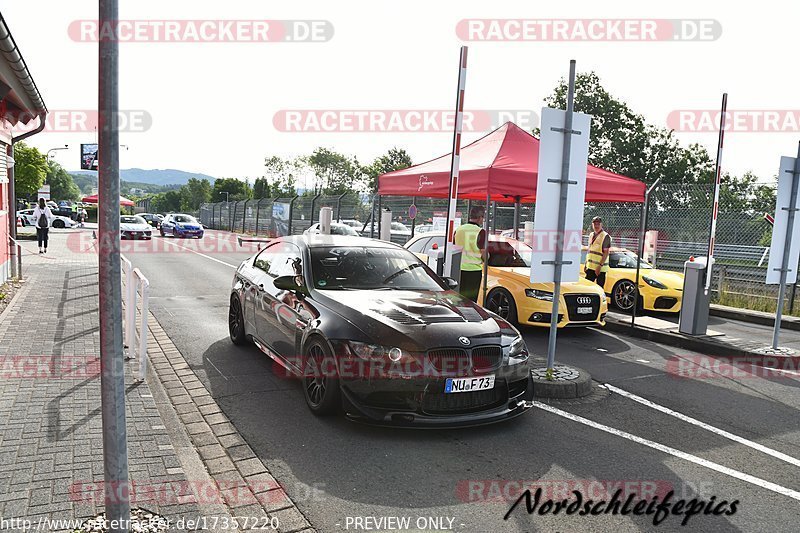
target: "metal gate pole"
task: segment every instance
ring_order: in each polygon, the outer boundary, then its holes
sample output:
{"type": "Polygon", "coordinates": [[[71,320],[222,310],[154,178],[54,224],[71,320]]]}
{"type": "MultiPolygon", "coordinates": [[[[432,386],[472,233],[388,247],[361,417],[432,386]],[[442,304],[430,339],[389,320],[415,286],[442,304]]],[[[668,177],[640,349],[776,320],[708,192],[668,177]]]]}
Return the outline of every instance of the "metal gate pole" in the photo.
{"type": "Polygon", "coordinates": [[[98,174],[99,323],[101,368],[101,396],[105,506],[107,518],[113,526],[109,531],[116,533],[129,531],[130,509],[130,496],[126,426],[122,318],[119,196],[120,192],[119,169],[119,49],[117,37],[118,0],[99,0],[99,21],[102,27],[113,27],[112,35],[101,36],[99,43],[99,148],[100,152],[98,174]]]}
{"type": "Polygon", "coordinates": [[[638,257],[635,281],[635,289],[636,299],[632,312],[631,327],[635,327],[635,319],[638,306],[640,273],[640,265],[644,251],[644,240],[647,229],[649,210],[649,202],[651,193],[655,190],[662,178],[658,178],[645,193],[645,197],[640,218],[640,228],[638,257]]]}

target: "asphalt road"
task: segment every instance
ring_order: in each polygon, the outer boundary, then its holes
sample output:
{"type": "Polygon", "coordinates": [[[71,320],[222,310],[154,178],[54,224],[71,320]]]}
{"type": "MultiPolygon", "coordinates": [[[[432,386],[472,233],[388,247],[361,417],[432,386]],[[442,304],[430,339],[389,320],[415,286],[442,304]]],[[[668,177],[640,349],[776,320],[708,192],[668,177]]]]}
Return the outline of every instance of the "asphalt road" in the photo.
{"type": "MultiPolygon", "coordinates": [[[[314,526],[320,531],[397,530],[397,523],[363,521],[367,518],[409,517],[411,530],[434,530],[440,516],[445,527],[457,531],[796,531],[800,522],[800,394],[800,374],[759,375],[738,370],[733,376],[700,355],[594,329],[572,329],[559,332],[557,361],[585,368],[599,384],[608,384],[710,425],[703,428],[602,387],[585,400],[548,402],[558,412],[539,407],[511,422],[479,428],[456,430],[397,430],[353,424],[340,417],[317,418],[307,410],[298,381],[281,378],[270,360],[254,346],[236,347],[228,340],[227,321],[228,298],[234,268],[252,252],[241,252],[230,234],[209,230],[202,242],[157,237],[150,243],[137,243],[125,253],[151,281],[151,311],[246,440],[269,467],[314,526]],[[651,516],[538,514],[528,514],[523,503],[504,521],[504,516],[519,495],[518,484],[543,488],[542,500],[567,498],[571,490],[581,491],[585,498],[606,499],[619,487],[646,500],[674,489],[676,499],[738,502],[735,515],[698,514],[681,527],[682,516],[668,516],[656,527],[651,516]],[[746,445],[726,437],[720,430],[748,440],[746,445]]],[[[547,345],[547,331],[528,328],[523,332],[531,352],[544,356],[547,345]]]]}

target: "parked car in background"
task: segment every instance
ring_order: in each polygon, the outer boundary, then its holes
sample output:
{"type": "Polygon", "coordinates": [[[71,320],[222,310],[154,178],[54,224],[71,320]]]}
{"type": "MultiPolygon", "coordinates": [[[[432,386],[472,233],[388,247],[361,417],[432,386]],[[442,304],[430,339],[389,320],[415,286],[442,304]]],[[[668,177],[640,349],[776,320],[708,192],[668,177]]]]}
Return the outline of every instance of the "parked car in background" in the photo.
{"type": "Polygon", "coordinates": [[[259,252],[242,262],[234,275],[229,298],[229,332],[231,341],[238,345],[251,341],[289,374],[301,379],[306,404],[315,415],[330,415],[342,409],[349,418],[383,425],[456,427],[501,422],[525,413],[533,406],[533,388],[528,364],[529,354],[522,336],[512,325],[452,291],[452,282],[439,278],[412,253],[395,244],[360,237],[304,235],[275,239],[259,252]]]}
{"type": "MultiPolygon", "coordinates": [[[[530,269],[532,249],[523,242],[498,236],[489,236],[489,250],[486,308],[513,323],[545,327],[549,327],[551,318],[554,284],[530,282],[530,269]]],[[[608,308],[607,299],[603,290],[595,283],[582,279],[577,282],[561,283],[558,327],[591,326],[603,326],[608,308]]],[[[426,261],[431,250],[441,248],[444,243],[444,233],[436,232],[415,236],[404,246],[426,261]]]]}
{"type": "Polygon", "coordinates": [[[156,229],[158,229],[161,223],[164,218],[161,214],[144,213],[140,213],[138,216],[142,217],[148,225],[156,229]]]}
{"type": "MultiPolygon", "coordinates": [[[[644,310],[664,312],[679,312],[681,307],[684,273],[657,269],[648,263],[640,260],[639,307],[644,310]]],[[[631,311],[637,298],[635,286],[637,259],[637,254],[627,249],[612,247],[609,254],[609,270],[607,274],[604,289],[615,306],[624,311],[631,311]]],[[[584,245],[582,252],[582,264],[584,263],[587,249],[584,245]]]]}
{"type": "MultiPolygon", "coordinates": [[[[411,232],[410,228],[403,224],[399,222],[393,221],[391,223],[390,234],[393,236],[404,236],[411,237],[411,232]]],[[[371,225],[370,223],[363,231],[362,234],[369,234],[371,225]]],[[[373,232],[377,237],[378,231],[378,225],[374,223],[374,228],[373,232]]],[[[360,228],[357,229],[361,232],[360,228]]]]}
{"type": "Polygon", "coordinates": [[[336,222],[338,222],[347,225],[359,231],[364,227],[365,223],[361,221],[354,219],[343,219],[336,222]]]}
{"type": "Polygon", "coordinates": [[[147,223],[143,217],[139,216],[124,215],[120,217],[120,235],[121,239],[151,239],[152,235],[152,227],[147,223]]]}
{"type": "MultiPolygon", "coordinates": [[[[54,214],[54,218],[51,224],[51,227],[60,229],[73,227],[77,224],[71,218],[54,214]]],[[[21,221],[23,226],[35,226],[36,222],[33,215],[34,209],[25,209],[17,212],[17,216],[21,221]]]]}
{"type": "Polygon", "coordinates": [[[192,215],[184,214],[168,214],[161,223],[159,229],[161,236],[172,235],[173,237],[186,238],[191,237],[202,238],[204,234],[203,226],[192,215]]]}
{"type": "MultiPolygon", "coordinates": [[[[348,225],[335,222],[331,222],[331,235],[340,235],[359,236],[359,233],[355,229],[348,225]]],[[[320,223],[315,223],[303,232],[308,235],[312,234],[320,234],[320,223]]]]}
{"type": "Polygon", "coordinates": [[[433,225],[431,224],[423,224],[415,226],[414,231],[415,235],[417,234],[428,233],[433,231],[433,225]]]}

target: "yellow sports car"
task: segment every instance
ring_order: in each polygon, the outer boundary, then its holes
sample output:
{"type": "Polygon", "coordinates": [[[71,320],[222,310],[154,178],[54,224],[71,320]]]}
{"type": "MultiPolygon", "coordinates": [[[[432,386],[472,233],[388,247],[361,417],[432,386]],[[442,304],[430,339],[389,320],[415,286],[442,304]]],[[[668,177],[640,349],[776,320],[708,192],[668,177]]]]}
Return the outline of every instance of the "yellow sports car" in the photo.
{"type": "MultiPolygon", "coordinates": [[[[553,291],[553,283],[531,283],[530,278],[530,268],[531,248],[523,242],[503,237],[491,236],[489,240],[489,253],[487,290],[488,294],[484,307],[513,323],[545,327],[549,327],[551,318],[553,291]]],[[[597,284],[582,279],[577,282],[561,283],[558,327],[589,326],[604,326],[607,309],[606,295],[597,284]]],[[[444,243],[444,234],[431,232],[415,236],[404,245],[426,262],[431,250],[441,248],[444,243]]],[[[483,301],[482,291],[478,301],[483,301]]]]}
{"type": "MultiPolygon", "coordinates": [[[[639,289],[640,289],[639,308],[646,310],[664,312],[679,312],[682,298],[682,292],[684,277],[683,273],[657,269],[645,261],[641,261],[639,289]]],[[[626,312],[632,310],[636,298],[635,289],[636,267],[637,255],[628,249],[611,247],[609,255],[609,269],[607,273],[604,289],[616,307],[626,312]]],[[[585,262],[586,246],[583,250],[583,262],[585,262]]]]}

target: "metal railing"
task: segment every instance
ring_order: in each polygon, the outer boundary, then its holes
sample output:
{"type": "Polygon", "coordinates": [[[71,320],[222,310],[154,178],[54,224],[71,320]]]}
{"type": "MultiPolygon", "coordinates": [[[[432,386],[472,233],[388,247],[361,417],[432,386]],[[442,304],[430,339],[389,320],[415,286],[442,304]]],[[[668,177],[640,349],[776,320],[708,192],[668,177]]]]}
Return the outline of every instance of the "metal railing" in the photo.
{"type": "Polygon", "coordinates": [[[121,255],[122,276],[124,285],[122,296],[125,312],[124,345],[127,350],[127,360],[133,360],[138,358],[139,364],[137,379],[141,381],[145,381],[148,361],[147,348],[149,302],[149,282],[138,268],[133,268],[131,262],[125,257],[121,255]]]}

